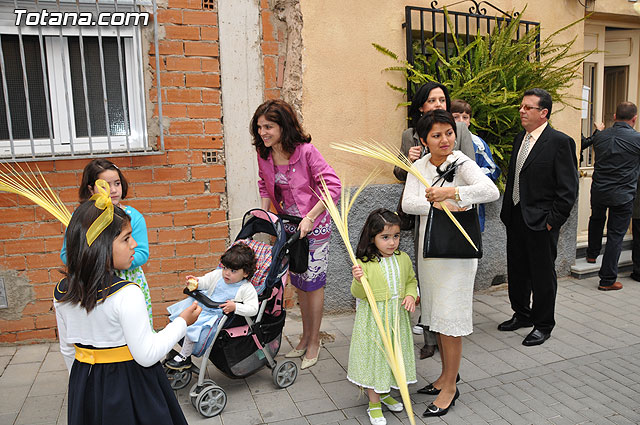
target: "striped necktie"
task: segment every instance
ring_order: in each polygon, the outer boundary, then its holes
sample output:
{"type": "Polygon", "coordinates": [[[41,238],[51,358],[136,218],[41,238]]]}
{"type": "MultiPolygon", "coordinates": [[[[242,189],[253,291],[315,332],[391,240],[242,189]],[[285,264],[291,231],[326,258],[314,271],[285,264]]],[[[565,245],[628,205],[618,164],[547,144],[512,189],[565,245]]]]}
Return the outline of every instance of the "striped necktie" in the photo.
{"type": "Polygon", "coordinates": [[[513,192],[512,197],[514,206],[520,202],[519,185],[519,176],[522,169],[523,165],[527,158],[531,139],[532,137],[530,133],[527,133],[524,139],[524,141],[518,153],[515,169],[514,182],[513,192]]]}

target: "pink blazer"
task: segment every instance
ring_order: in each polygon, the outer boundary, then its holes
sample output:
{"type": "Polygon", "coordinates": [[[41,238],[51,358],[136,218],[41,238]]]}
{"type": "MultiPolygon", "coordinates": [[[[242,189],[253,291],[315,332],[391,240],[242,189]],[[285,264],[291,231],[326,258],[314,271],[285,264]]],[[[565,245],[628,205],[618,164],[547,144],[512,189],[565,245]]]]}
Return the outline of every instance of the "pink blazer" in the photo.
{"type": "MultiPolygon", "coordinates": [[[[302,216],[306,215],[315,205],[319,199],[315,193],[320,193],[321,184],[320,176],[324,178],[332,198],[337,204],[341,193],[341,183],[335,171],[325,160],[315,146],[310,143],[303,143],[298,145],[289,160],[289,166],[286,173],[295,203],[302,216]]],[[[275,206],[278,213],[283,213],[278,202],[275,198],[275,169],[271,154],[267,159],[262,159],[258,154],[259,175],[260,179],[258,183],[261,198],[269,198],[275,206]]],[[[327,213],[326,211],[317,217],[314,223],[314,228],[327,213]]]]}

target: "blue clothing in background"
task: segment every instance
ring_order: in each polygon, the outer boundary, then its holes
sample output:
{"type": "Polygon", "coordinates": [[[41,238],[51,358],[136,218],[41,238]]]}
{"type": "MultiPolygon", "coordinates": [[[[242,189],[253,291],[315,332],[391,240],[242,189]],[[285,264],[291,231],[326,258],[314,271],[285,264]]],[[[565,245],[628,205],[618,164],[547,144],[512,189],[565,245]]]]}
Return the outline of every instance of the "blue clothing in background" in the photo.
{"type": "MultiPolygon", "coordinates": [[[[496,165],[492,157],[490,149],[487,143],[480,137],[472,133],[471,134],[475,152],[475,160],[477,164],[481,169],[485,175],[495,182],[499,177],[502,171],[496,165]]],[[[484,204],[478,204],[478,212],[481,231],[484,231],[485,219],[485,209],[484,204]]]]}
{"type": "MultiPolygon", "coordinates": [[[[126,206],[122,209],[131,217],[132,235],[133,239],[137,242],[137,247],[135,248],[134,259],[129,270],[142,266],[148,261],[149,255],[149,246],[146,223],[142,214],[132,207],[130,206],[126,206]]],[[[64,238],[60,256],[64,264],[66,264],[66,238],[64,238]]]]}

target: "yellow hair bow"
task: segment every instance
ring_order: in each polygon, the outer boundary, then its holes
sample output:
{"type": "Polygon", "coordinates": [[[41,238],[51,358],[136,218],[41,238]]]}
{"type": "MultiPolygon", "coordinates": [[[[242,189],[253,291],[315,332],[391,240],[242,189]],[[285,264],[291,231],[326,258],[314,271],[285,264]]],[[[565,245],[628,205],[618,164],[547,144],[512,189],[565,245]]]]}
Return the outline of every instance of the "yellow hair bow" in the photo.
{"type": "Polygon", "coordinates": [[[114,208],[110,196],[110,188],[108,183],[101,179],[97,179],[94,185],[94,195],[89,199],[95,201],[95,207],[103,211],[99,217],[95,220],[87,231],[86,236],[88,245],[91,246],[94,241],[102,232],[106,228],[113,222],[114,208]]]}

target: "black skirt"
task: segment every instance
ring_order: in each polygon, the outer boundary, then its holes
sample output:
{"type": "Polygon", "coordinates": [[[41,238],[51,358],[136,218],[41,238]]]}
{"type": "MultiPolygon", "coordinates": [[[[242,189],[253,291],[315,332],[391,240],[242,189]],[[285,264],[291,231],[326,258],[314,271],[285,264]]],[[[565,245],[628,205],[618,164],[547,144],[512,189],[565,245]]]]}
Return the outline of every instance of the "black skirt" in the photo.
{"type": "Polygon", "coordinates": [[[133,361],[92,365],[75,360],[71,372],[69,380],[68,411],[68,425],[113,425],[118,424],[163,425],[188,424],[160,363],[145,368],[133,361]]]}

